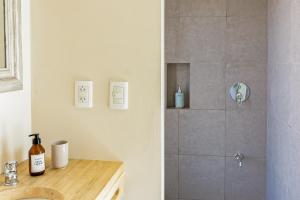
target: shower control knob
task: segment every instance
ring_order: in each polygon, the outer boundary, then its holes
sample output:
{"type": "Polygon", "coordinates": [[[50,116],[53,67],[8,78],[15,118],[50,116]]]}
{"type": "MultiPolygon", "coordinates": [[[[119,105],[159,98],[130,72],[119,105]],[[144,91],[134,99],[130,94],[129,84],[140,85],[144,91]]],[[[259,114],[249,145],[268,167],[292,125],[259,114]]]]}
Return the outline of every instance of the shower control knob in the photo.
{"type": "Polygon", "coordinates": [[[240,168],[241,167],[243,166],[243,160],[245,159],[245,155],[239,152],[234,155],[234,159],[238,162],[240,168]]]}

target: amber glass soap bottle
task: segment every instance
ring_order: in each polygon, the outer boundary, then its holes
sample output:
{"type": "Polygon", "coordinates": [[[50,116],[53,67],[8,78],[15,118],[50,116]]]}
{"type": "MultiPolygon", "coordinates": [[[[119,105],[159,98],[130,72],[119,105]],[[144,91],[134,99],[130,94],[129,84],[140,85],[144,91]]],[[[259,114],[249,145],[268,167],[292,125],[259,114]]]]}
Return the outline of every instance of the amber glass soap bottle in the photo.
{"type": "Polygon", "coordinates": [[[37,134],[32,134],[28,136],[30,137],[34,136],[33,140],[32,141],[32,146],[29,151],[29,172],[31,176],[36,176],[43,175],[45,171],[45,150],[41,144],[41,140],[39,136],[39,133],[35,133],[37,134]]]}

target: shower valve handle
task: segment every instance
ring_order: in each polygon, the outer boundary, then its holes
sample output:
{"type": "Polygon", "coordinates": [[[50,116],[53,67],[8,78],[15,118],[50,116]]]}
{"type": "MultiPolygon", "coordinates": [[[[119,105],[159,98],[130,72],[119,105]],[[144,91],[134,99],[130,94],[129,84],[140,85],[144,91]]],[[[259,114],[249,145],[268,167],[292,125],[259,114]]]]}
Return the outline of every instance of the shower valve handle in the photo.
{"type": "Polygon", "coordinates": [[[240,168],[241,167],[243,166],[243,160],[245,159],[245,155],[239,152],[234,155],[234,159],[238,162],[240,168]]]}

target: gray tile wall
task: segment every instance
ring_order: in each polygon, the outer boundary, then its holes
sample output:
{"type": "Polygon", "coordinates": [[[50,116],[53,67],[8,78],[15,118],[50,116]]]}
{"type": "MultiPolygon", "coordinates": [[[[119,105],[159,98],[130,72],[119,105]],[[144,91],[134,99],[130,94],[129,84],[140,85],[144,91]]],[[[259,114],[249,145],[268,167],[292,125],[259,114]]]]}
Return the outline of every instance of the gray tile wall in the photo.
{"type": "MultiPolygon", "coordinates": [[[[265,160],[266,138],[266,96],[267,26],[266,22],[267,0],[166,0],[166,53],[165,57],[167,63],[190,63],[190,109],[177,110],[171,109],[166,110],[166,194],[166,200],[265,200],[265,160]],[[229,87],[237,81],[244,81],[251,87],[251,98],[241,106],[237,106],[227,95],[229,87]],[[240,151],[247,156],[243,168],[239,168],[232,156],[236,151],[240,151]]],[[[300,54],[294,54],[300,61],[300,54]]]]}
{"type": "Polygon", "coordinates": [[[300,62],[299,58],[300,52],[300,0],[269,0],[268,11],[268,44],[269,48],[268,59],[268,112],[267,163],[267,200],[300,200],[300,172],[299,168],[300,164],[300,157],[299,155],[300,149],[300,92],[299,88],[300,84],[300,62]]]}

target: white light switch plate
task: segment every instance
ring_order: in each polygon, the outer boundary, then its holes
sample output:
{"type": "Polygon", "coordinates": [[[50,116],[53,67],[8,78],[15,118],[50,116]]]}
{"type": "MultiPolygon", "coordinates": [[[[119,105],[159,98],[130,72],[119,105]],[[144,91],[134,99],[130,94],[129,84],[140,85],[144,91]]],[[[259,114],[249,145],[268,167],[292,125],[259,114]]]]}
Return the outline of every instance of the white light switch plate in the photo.
{"type": "Polygon", "coordinates": [[[128,82],[115,82],[111,81],[110,84],[110,108],[113,109],[117,109],[124,110],[128,109],[128,82]]]}
{"type": "Polygon", "coordinates": [[[75,84],[75,106],[79,108],[92,108],[93,106],[93,82],[91,81],[76,81],[75,84]]]}

